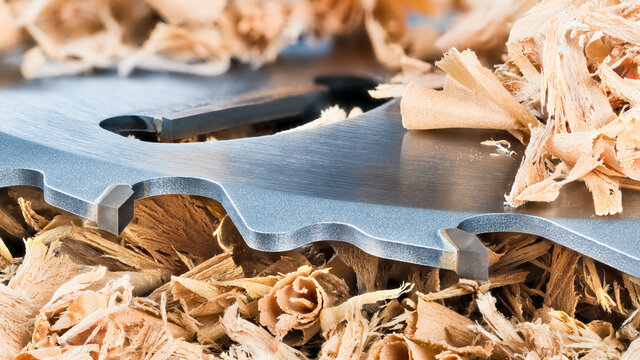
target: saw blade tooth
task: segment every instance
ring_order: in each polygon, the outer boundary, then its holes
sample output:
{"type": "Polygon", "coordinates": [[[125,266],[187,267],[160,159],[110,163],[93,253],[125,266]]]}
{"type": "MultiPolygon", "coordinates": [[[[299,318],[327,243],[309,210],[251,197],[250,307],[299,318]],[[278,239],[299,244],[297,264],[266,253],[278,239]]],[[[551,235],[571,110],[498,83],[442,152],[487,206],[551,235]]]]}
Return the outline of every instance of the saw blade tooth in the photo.
{"type": "Polygon", "coordinates": [[[439,231],[440,237],[444,240],[448,240],[458,248],[458,259],[456,269],[459,276],[478,280],[488,280],[489,266],[488,249],[482,243],[476,235],[457,228],[444,228],[439,231]]]}
{"type": "Polygon", "coordinates": [[[130,185],[124,184],[114,184],[106,189],[97,202],[97,214],[96,218],[97,224],[100,229],[105,230],[114,234],[120,234],[133,217],[134,213],[134,193],[130,185]]]}

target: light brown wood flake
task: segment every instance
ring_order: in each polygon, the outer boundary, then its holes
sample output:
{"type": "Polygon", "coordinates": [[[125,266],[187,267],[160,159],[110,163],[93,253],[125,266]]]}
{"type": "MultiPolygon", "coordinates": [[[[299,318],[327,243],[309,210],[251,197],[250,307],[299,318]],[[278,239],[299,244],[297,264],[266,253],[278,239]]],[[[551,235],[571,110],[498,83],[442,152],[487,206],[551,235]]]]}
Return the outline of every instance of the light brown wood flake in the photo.
{"type": "Polygon", "coordinates": [[[214,234],[221,220],[207,208],[209,200],[191,196],[148,197],[135,203],[135,217],[125,229],[121,236],[126,243],[148,252],[158,263],[170,271],[179,272],[185,269],[184,263],[173,251],[178,251],[191,258],[196,265],[220,252],[220,248],[217,244],[214,234]]]}
{"type": "Polygon", "coordinates": [[[254,359],[290,360],[307,359],[302,353],[286,344],[280,342],[266,330],[240,317],[238,310],[238,305],[233,305],[226,309],[221,321],[227,335],[234,341],[241,345],[246,352],[251,354],[254,359]]]}
{"type": "Polygon", "coordinates": [[[573,317],[579,298],[575,287],[576,271],[580,255],[571,250],[555,245],[553,251],[552,256],[550,276],[545,295],[545,305],[557,310],[563,311],[573,317]]]}

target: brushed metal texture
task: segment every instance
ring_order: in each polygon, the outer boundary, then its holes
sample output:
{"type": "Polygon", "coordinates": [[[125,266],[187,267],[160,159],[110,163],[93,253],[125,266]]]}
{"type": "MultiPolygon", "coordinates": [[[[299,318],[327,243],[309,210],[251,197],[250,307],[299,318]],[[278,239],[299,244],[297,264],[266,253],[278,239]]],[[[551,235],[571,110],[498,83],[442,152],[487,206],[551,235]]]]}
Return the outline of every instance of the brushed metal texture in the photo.
{"type": "MultiPolygon", "coordinates": [[[[349,242],[372,254],[391,259],[457,270],[459,261],[475,258],[438,234],[442,228],[457,228],[473,233],[516,231],[543,236],[634,276],[640,276],[640,192],[624,191],[624,213],[615,216],[595,217],[590,195],[582,183],[572,184],[563,189],[558,200],[548,204],[529,204],[516,209],[504,207],[504,194],[510,187],[524,149],[505,132],[461,129],[409,132],[402,128],[398,101],[393,101],[344,122],[302,131],[218,142],[177,144],[144,142],[117,135],[99,126],[104,119],[132,115],[148,119],[150,128],[178,113],[194,108],[227,109],[241,97],[291,86],[312,86],[319,75],[346,74],[381,79],[387,74],[376,66],[371,53],[355,47],[349,51],[330,51],[321,56],[294,55],[256,71],[236,65],[230,73],[211,78],[141,72],[124,79],[109,73],[6,84],[0,91],[0,186],[28,185],[43,188],[47,202],[89,219],[98,220],[100,227],[118,233],[130,218],[131,199],[166,194],[194,194],[219,200],[250,246],[264,251],[284,251],[318,240],[337,240],[349,242]],[[510,139],[517,156],[492,156],[494,149],[480,144],[483,139],[510,139]]],[[[486,277],[486,265],[471,266],[462,265],[469,276],[486,277]]]]}

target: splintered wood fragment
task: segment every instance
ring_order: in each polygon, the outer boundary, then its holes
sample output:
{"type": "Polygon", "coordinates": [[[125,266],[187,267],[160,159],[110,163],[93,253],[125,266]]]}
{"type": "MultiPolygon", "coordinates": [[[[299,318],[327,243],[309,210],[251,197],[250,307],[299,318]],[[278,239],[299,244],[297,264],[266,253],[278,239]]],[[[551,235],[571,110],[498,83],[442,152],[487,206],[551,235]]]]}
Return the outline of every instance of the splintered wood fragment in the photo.
{"type": "Polygon", "coordinates": [[[440,61],[436,62],[436,65],[457,81],[472,91],[475,92],[496,104],[510,114],[525,128],[539,126],[540,122],[504,88],[499,79],[488,69],[482,66],[474,53],[468,50],[461,53],[455,48],[448,51],[440,61]]]}
{"type": "Polygon", "coordinates": [[[214,233],[221,221],[208,209],[210,200],[192,196],[170,196],[145,198],[135,203],[135,217],[122,233],[122,237],[125,242],[145,250],[158,262],[168,270],[177,273],[185,269],[184,263],[173,251],[179,251],[193,260],[196,265],[220,252],[214,233]]]}
{"type": "Polygon", "coordinates": [[[368,321],[362,314],[361,304],[353,303],[347,308],[345,316],[345,322],[341,324],[325,334],[326,340],[322,345],[318,359],[321,360],[334,360],[332,359],[357,360],[364,352],[365,347],[371,337],[376,335],[374,326],[376,325],[375,319],[368,321]]]}
{"type": "Polygon", "coordinates": [[[330,245],[335,251],[338,257],[348,266],[354,269],[359,278],[363,282],[365,292],[369,292],[375,290],[376,286],[376,281],[380,259],[361,250],[355,246],[350,244],[339,242],[335,242],[330,245]]]}
{"type": "Polygon", "coordinates": [[[490,326],[491,333],[479,327],[477,327],[481,334],[489,341],[496,341],[498,348],[509,356],[513,356],[517,353],[522,353],[526,352],[526,347],[525,343],[518,333],[514,324],[508,320],[496,309],[495,304],[496,299],[488,293],[479,293],[476,299],[478,309],[482,315],[484,320],[490,326]]]}
{"type": "Polygon", "coordinates": [[[189,278],[197,280],[209,281],[213,280],[220,281],[238,279],[244,276],[242,268],[236,265],[231,255],[225,253],[214,256],[181,275],[181,277],[189,278]]]}
{"type": "Polygon", "coordinates": [[[4,207],[0,207],[0,234],[4,233],[8,235],[15,238],[22,239],[27,238],[29,235],[28,231],[24,228],[20,222],[4,207]]]}
{"type": "Polygon", "coordinates": [[[18,289],[12,289],[3,284],[0,284],[0,334],[4,335],[0,343],[0,352],[8,358],[13,358],[18,355],[22,348],[26,346],[30,340],[33,332],[33,319],[39,308],[22,292],[18,289]]]}
{"type": "Polygon", "coordinates": [[[544,303],[551,308],[563,311],[573,317],[579,300],[579,296],[576,292],[575,283],[577,264],[580,259],[580,255],[573,251],[562,247],[558,245],[554,245],[552,254],[550,278],[546,288],[544,303]]]}
{"type": "Polygon", "coordinates": [[[224,315],[221,319],[221,323],[226,333],[231,339],[239,344],[255,359],[291,360],[306,359],[303,353],[279,341],[266,330],[240,317],[236,303],[225,310],[224,315]]]}
{"type": "Polygon", "coordinates": [[[612,92],[613,95],[630,103],[631,105],[636,106],[640,105],[640,80],[636,79],[622,78],[608,65],[603,63],[598,70],[598,74],[602,83],[602,85],[612,92]]]}
{"type": "Polygon", "coordinates": [[[406,284],[396,289],[386,290],[382,290],[366,293],[353,297],[339,305],[332,307],[328,307],[322,310],[319,317],[320,323],[323,333],[326,333],[335,328],[340,322],[344,320],[347,309],[354,306],[359,307],[369,304],[373,304],[379,301],[383,301],[397,298],[406,293],[412,290],[412,285],[406,284]]]}
{"type": "Polygon", "coordinates": [[[449,287],[437,292],[428,294],[418,293],[418,296],[425,301],[431,302],[432,301],[447,299],[477,292],[481,288],[486,288],[491,289],[509,285],[521,283],[525,281],[528,274],[528,271],[519,271],[517,272],[513,272],[490,276],[489,280],[483,284],[481,282],[465,280],[461,280],[457,283],[449,287]]]}
{"type": "Polygon", "coordinates": [[[38,214],[33,210],[31,206],[31,202],[24,199],[21,196],[18,200],[18,203],[25,221],[30,227],[36,231],[40,231],[49,224],[49,220],[38,214]]]}

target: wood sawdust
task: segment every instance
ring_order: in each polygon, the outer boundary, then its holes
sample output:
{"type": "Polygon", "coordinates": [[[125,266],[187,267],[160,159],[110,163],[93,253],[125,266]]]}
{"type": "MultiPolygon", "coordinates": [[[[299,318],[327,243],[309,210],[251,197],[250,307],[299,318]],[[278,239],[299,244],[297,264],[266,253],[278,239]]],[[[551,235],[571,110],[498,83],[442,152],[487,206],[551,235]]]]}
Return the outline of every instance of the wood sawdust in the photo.
{"type": "Polygon", "coordinates": [[[162,196],[139,202],[139,220],[120,237],[110,236],[78,218],[49,209],[33,192],[4,191],[2,202],[16,202],[8,211],[28,235],[24,257],[10,243],[1,250],[0,327],[2,359],[146,359],[268,359],[588,359],[637,359],[640,330],[640,281],[536,236],[509,233],[487,235],[482,239],[490,252],[490,280],[483,282],[460,279],[453,272],[381,260],[344,243],[316,243],[288,253],[269,254],[249,249],[226,214],[214,201],[182,196],[162,196]],[[193,238],[207,236],[208,247],[193,238]],[[170,220],[168,214],[191,214],[170,220]],[[161,248],[173,239],[171,250],[161,248]],[[211,251],[207,257],[193,255],[211,251]]]}
{"type": "MultiPolygon", "coordinates": [[[[473,27],[464,27],[466,35],[456,34],[456,25],[448,33],[463,40],[457,43],[445,35],[437,40],[445,54],[435,65],[447,74],[444,87],[440,92],[415,80],[406,82],[402,92],[385,91],[378,96],[402,96],[401,110],[404,126],[409,129],[424,130],[444,128],[485,128],[506,130],[528,146],[511,190],[505,197],[507,204],[515,208],[531,201],[548,202],[555,201],[565,183],[582,180],[592,195],[595,215],[612,215],[623,211],[621,185],[640,179],[640,162],[637,119],[639,94],[637,50],[640,39],[636,34],[639,8],[636,2],[564,1],[542,1],[538,2],[518,1],[493,2],[489,5],[480,5],[464,16],[476,17],[475,25],[484,30],[482,19],[495,19],[496,14],[515,20],[507,38],[490,29],[486,30],[487,40],[494,41],[503,49],[506,40],[507,53],[493,71],[481,63],[473,50],[458,51],[454,46],[469,47],[468,41],[483,41],[482,37],[470,36],[473,27]]],[[[493,49],[492,54],[504,54],[499,50],[493,49]]]]}
{"type": "Polygon", "coordinates": [[[314,40],[330,37],[358,37],[365,32],[379,62],[390,68],[401,68],[407,57],[432,60],[451,46],[466,47],[496,56],[506,52],[505,42],[513,22],[536,2],[532,0],[519,0],[513,5],[507,0],[501,2],[483,1],[473,2],[457,0],[306,0],[288,1],[236,0],[214,1],[192,0],[169,1],[165,0],[132,1],[122,0],[3,0],[0,4],[0,52],[16,48],[21,44],[31,47],[23,56],[22,73],[27,78],[57,76],[88,72],[96,69],[117,68],[121,75],[128,75],[137,68],[159,71],[171,71],[210,76],[226,72],[234,58],[255,67],[274,61],[283,50],[302,39],[314,40]]]}

